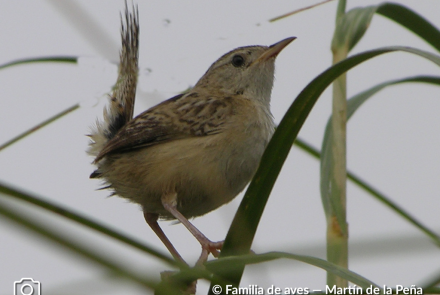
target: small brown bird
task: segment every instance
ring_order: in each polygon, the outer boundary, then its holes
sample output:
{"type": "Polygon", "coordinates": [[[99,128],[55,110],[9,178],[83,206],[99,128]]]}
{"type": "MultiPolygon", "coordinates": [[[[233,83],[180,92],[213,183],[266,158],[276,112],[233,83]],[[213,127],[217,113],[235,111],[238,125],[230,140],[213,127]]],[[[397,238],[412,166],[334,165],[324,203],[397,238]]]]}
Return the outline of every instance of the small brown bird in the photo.
{"type": "Polygon", "coordinates": [[[274,124],[270,109],[270,97],[273,84],[275,58],[283,48],[293,41],[295,37],[285,39],[271,46],[248,46],[235,49],[224,55],[214,62],[203,76],[191,90],[162,102],[133,118],[133,112],[138,72],[138,45],[139,29],[137,8],[133,8],[133,13],[126,12],[121,31],[122,41],[118,80],[111,96],[109,107],[104,110],[104,121],[98,121],[90,136],[92,140],[88,152],[95,157],[94,163],[99,168],[91,174],[90,178],[102,178],[112,193],[141,205],[146,221],[176,259],[184,261],[156,222],[158,218],[179,220],[195,237],[202,245],[202,253],[198,263],[203,263],[210,253],[217,257],[224,242],[212,242],[190,223],[187,219],[203,215],[230,201],[244,189],[256,171],[265,148],[274,131],[274,124]]]}

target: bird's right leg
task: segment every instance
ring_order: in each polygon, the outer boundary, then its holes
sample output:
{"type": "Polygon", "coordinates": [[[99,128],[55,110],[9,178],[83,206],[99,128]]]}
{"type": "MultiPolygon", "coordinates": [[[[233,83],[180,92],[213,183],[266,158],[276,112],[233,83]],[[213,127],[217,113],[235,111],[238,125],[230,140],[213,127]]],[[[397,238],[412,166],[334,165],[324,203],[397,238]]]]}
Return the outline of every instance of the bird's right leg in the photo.
{"type": "Polygon", "coordinates": [[[165,234],[157,222],[159,215],[154,213],[150,213],[144,212],[144,217],[147,223],[156,234],[176,260],[183,263],[183,264],[188,265],[177,251],[165,234]]]}

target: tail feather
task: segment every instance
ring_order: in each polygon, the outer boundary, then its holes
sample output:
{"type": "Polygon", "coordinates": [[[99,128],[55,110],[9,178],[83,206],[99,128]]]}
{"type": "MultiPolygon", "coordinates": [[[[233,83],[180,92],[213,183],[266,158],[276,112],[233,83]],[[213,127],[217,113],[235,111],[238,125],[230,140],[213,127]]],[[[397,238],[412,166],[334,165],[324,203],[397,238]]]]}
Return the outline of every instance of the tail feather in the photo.
{"type": "Polygon", "coordinates": [[[109,104],[104,110],[102,122],[98,120],[90,135],[91,141],[87,152],[91,155],[97,156],[107,142],[115,136],[115,134],[133,118],[133,114],[138,74],[138,59],[139,37],[138,7],[133,6],[132,12],[128,11],[127,3],[125,3],[126,7],[125,12],[125,25],[124,20],[121,14],[121,32],[122,48],[120,54],[120,59],[118,76],[117,81],[110,96],[109,104]]]}

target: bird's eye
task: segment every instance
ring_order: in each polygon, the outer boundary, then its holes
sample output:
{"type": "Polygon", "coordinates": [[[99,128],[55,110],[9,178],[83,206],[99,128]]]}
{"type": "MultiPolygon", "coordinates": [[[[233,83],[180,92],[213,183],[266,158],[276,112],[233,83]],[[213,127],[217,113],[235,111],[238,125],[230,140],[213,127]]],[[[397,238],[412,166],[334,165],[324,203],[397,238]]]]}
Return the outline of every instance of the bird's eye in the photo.
{"type": "Polygon", "coordinates": [[[240,67],[244,65],[244,58],[240,55],[234,55],[232,59],[232,63],[234,67],[240,67]]]}

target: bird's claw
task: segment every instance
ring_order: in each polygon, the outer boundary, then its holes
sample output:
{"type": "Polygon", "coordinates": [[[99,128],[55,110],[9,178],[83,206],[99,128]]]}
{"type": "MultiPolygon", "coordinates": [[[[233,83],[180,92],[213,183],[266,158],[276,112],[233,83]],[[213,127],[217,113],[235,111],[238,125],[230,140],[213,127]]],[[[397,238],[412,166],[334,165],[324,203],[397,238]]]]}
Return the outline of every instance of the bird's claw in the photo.
{"type": "Polygon", "coordinates": [[[196,264],[197,266],[201,266],[202,265],[206,262],[209,255],[211,253],[214,257],[218,258],[220,254],[220,250],[222,249],[224,242],[225,241],[213,242],[208,240],[206,243],[201,244],[202,248],[202,252],[196,264]]]}

